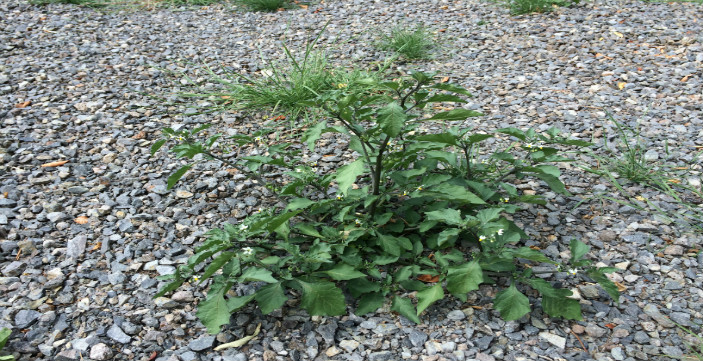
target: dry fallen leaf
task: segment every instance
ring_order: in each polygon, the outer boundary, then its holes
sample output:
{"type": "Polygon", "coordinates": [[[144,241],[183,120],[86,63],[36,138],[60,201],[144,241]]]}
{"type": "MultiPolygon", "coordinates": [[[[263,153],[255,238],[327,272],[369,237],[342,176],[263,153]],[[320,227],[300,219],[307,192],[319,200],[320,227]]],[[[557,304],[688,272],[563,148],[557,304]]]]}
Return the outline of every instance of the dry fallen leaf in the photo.
{"type": "Polygon", "coordinates": [[[271,118],[271,120],[282,120],[286,119],[286,116],[284,115],[279,115],[279,116],[271,118]]]}
{"type": "Polygon", "coordinates": [[[303,9],[307,9],[308,7],[308,5],[300,4],[298,6],[303,9]]]}
{"type": "Polygon", "coordinates": [[[619,82],[618,85],[617,85],[620,90],[624,89],[626,85],[626,82],[619,82]]]}
{"type": "Polygon", "coordinates": [[[625,285],[619,282],[614,282],[617,287],[617,288],[619,292],[623,292],[628,289],[627,288],[625,285]]]}
{"type": "Polygon", "coordinates": [[[214,347],[214,351],[218,351],[229,348],[233,348],[240,347],[244,345],[254,338],[259,334],[261,326],[261,322],[257,326],[255,331],[252,335],[244,337],[238,340],[220,345],[215,348],[214,347]]]}
{"type": "Polygon", "coordinates": [[[100,249],[102,245],[102,241],[101,243],[100,241],[96,243],[91,250],[91,252],[96,251],[100,249]]]}
{"type": "Polygon", "coordinates": [[[610,329],[612,329],[616,327],[616,325],[612,323],[607,323],[609,324],[605,324],[605,328],[606,327],[610,329]]]}
{"type": "Polygon", "coordinates": [[[29,100],[24,102],[16,104],[15,107],[18,108],[25,108],[30,105],[31,105],[31,100],[30,102],[29,100]]]}
{"type": "Polygon", "coordinates": [[[445,82],[449,81],[450,78],[448,77],[444,77],[439,81],[442,83],[447,83],[445,82]]]}
{"type": "Polygon", "coordinates": [[[74,221],[75,223],[80,224],[84,224],[88,223],[89,219],[88,217],[84,216],[80,216],[74,219],[74,221]]]}
{"type": "Polygon", "coordinates": [[[145,131],[141,131],[139,132],[133,136],[132,135],[132,139],[144,139],[146,137],[146,133],[145,131]]]}
{"type": "Polygon", "coordinates": [[[433,275],[424,274],[418,276],[418,280],[428,283],[437,283],[439,280],[439,275],[431,276],[433,275]]]}
{"type": "Polygon", "coordinates": [[[683,82],[685,82],[690,78],[690,74],[685,76],[679,81],[683,82]]]}
{"type": "Polygon", "coordinates": [[[67,163],[68,161],[69,160],[65,160],[61,161],[58,161],[46,163],[41,165],[41,167],[56,167],[61,166],[67,163]]]}

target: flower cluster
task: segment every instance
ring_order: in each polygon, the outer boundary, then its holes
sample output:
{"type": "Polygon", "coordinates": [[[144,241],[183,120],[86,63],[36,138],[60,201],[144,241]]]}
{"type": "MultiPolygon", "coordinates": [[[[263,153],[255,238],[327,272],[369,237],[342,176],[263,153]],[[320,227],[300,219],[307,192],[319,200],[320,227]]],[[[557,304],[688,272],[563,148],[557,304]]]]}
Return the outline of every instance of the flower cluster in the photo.
{"type": "Polygon", "coordinates": [[[504,229],[499,229],[494,233],[496,234],[491,234],[490,236],[482,235],[479,236],[479,242],[482,242],[487,241],[490,243],[494,243],[496,240],[496,235],[498,236],[502,236],[504,233],[504,229]]]}

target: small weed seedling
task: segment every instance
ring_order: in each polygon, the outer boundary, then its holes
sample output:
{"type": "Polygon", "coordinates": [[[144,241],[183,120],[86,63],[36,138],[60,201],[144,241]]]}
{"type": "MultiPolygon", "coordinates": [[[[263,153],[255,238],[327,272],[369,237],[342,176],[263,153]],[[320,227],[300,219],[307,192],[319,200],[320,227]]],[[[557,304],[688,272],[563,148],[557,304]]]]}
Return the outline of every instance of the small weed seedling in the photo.
{"type": "Polygon", "coordinates": [[[286,0],[237,0],[237,2],[252,11],[269,12],[274,12],[282,8],[286,8],[290,6],[290,3],[286,0]]]}
{"type": "Polygon", "coordinates": [[[570,0],[572,1],[564,0],[509,0],[508,4],[510,8],[511,14],[516,15],[534,13],[542,13],[551,11],[556,6],[568,6],[572,4],[578,4],[580,0],[570,0]]]}
{"type": "MultiPolygon", "coordinates": [[[[0,352],[3,349],[12,331],[10,329],[6,328],[2,328],[1,330],[0,328],[0,352]]],[[[0,356],[0,361],[14,361],[15,357],[11,355],[3,355],[5,356],[0,356]]]]}

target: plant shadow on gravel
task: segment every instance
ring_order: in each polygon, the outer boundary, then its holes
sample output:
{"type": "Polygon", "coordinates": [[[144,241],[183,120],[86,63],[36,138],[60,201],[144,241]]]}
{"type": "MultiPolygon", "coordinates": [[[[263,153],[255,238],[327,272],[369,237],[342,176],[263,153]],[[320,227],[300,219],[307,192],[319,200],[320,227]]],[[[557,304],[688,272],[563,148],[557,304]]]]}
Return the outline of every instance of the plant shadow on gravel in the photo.
{"type": "MultiPolygon", "coordinates": [[[[590,143],[564,138],[555,128],[540,134],[533,129],[501,128],[492,134],[455,126],[482,113],[461,107],[471,95],[466,89],[434,75],[413,71],[410,76],[389,79],[357,76],[345,83],[323,80],[324,87],[297,97],[295,105],[266,99],[262,94],[288,93],[290,79],[271,73],[263,80],[246,78],[249,83],[237,84],[231,99],[244,109],[287,106],[289,111],[320,113],[292,143],[281,142],[267,126],[253,133],[228,136],[212,131],[207,123],[192,129],[163,129],[163,137],[152,146],[152,155],[166,145],[176,157],[188,161],[166,179],[170,189],[200,161],[217,161],[264,186],[281,206],[259,210],[238,223],[211,230],[185,266],[178,267],[176,273],[159,278],[166,282],[155,297],[160,297],[188,282],[211,282],[207,297],[199,304],[197,314],[210,333],[217,333],[234,313],[255,302],[265,315],[283,306],[292,294],[301,296],[299,306],[312,315],[339,315],[347,313],[347,295],[356,300],[356,314],[361,315],[376,311],[390,299],[391,309],[418,324],[425,309],[448,295],[464,300],[483,283],[501,287],[492,304],[505,320],[516,320],[531,312],[529,296],[541,295],[541,308],[550,316],[581,320],[581,306],[569,290],[536,275],[541,273],[571,275],[574,283],[582,279],[599,283],[617,303],[620,296],[616,285],[605,275],[615,268],[593,266],[587,255],[590,248],[580,240],[570,240],[570,256],[555,261],[539,250],[519,245],[527,236],[510,217],[526,203],[546,204],[542,196],[523,193],[510,183],[528,176],[539,180],[556,193],[569,194],[554,163],[573,161],[561,155],[563,147],[587,147],[590,143]],[[301,147],[305,143],[308,152],[315,152],[322,136],[332,136],[347,147],[352,161],[322,173],[301,147]],[[265,283],[253,293],[231,294],[235,284],[265,283]],[[492,150],[483,148],[484,140],[500,139],[492,150]],[[542,271],[531,269],[540,264],[542,271]]],[[[304,82],[311,50],[310,46],[301,65],[285,47],[286,55],[304,82]]],[[[309,92],[309,82],[302,89],[309,92]]]]}
{"type": "MultiPolygon", "coordinates": [[[[701,161],[703,150],[694,155],[691,160],[678,162],[674,164],[648,158],[647,153],[648,149],[637,127],[629,127],[617,121],[612,115],[607,115],[615,127],[617,135],[615,144],[612,148],[608,146],[607,139],[601,150],[604,155],[588,150],[587,154],[599,164],[595,167],[583,164],[581,168],[588,172],[601,176],[609,181],[627,201],[603,195],[596,195],[593,197],[609,200],[641,210],[648,210],[666,219],[680,223],[684,227],[703,232],[703,187],[701,183],[701,161]],[[656,202],[646,198],[639,194],[632,194],[625,189],[625,183],[622,179],[654,189],[669,197],[680,208],[680,212],[672,212],[661,208],[656,202]]],[[[665,146],[667,157],[670,153],[668,147],[665,146]]]]}

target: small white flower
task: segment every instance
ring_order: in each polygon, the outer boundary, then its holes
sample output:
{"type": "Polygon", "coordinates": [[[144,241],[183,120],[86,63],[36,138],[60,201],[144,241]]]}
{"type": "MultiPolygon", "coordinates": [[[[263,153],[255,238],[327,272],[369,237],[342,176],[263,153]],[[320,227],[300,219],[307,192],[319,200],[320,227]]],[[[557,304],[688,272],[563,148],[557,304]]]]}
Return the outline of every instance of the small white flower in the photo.
{"type": "Polygon", "coordinates": [[[195,282],[199,281],[200,278],[198,276],[194,276],[192,278],[194,282],[195,280],[195,282]]]}
{"type": "Polygon", "coordinates": [[[533,148],[534,144],[533,146],[533,143],[529,143],[525,144],[525,147],[528,148],[533,148]]]}
{"type": "Polygon", "coordinates": [[[503,235],[504,231],[504,229],[498,229],[496,233],[501,236],[503,235]]]}
{"type": "Polygon", "coordinates": [[[501,198],[501,201],[505,203],[508,203],[510,199],[507,197],[505,198],[501,198]]]}
{"type": "Polygon", "coordinates": [[[336,197],[337,200],[343,200],[344,198],[345,197],[341,194],[337,194],[336,197]]]}
{"type": "Polygon", "coordinates": [[[250,247],[244,247],[242,250],[243,255],[248,256],[253,254],[254,252],[254,250],[250,247]]]}
{"type": "Polygon", "coordinates": [[[423,189],[424,185],[419,185],[421,186],[417,187],[417,191],[422,191],[424,188],[423,189]]]}
{"type": "Polygon", "coordinates": [[[243,231],[249,228],[248,227],[246,224],[241,224],[239,227],[240,230],[243,231]]]}
{"type": "Polygon", "coordinates": [[[302,171],[302,169],[298,168],[297,168],[294,170],[298,173],[301,173],[302,171]]]}
{"type": "Polygon", "coordinates": [[[486,159],[482,159],[481,162],[481,164],[488,164],[488,160],[486,159]]]}
{"type": "Polygon", "coordinates": [[[354,220],[355,224],[358,226],[360,226],[362,223],[358,218],[354,220]]]}
{"type": "Polygon", "coordinates": [[[578,272],[579,271],[575,268],[570,268],[567,272],[573,276],[575,276],[578,272]]]}
{"type": "Polygon", "coordinates": [[[255,142],[259,143],[263,142],[263,140],[261,136],[259,136],[254,139],[255,141],[255,142]]]}
{"type": "Polygon", "coordinates": [[[482,242],[486,240],[488,238],[484,235],[480,235],[482,236],[479,236],[479,242],[482,242]]]}

